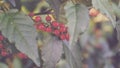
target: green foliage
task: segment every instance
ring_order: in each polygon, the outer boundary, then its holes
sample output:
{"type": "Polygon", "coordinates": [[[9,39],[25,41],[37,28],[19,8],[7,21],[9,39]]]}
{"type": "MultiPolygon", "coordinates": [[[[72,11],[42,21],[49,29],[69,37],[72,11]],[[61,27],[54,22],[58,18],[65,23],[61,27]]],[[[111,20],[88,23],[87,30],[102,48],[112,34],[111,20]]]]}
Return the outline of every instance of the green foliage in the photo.
{"type": "MultiPolygon", "coordinates": [[[[81,50],[80,45],[86,38],[88,34],[87,32],[86,32],[89,26],[90,19],[89,14],[88,7],[94,7],[107,16],[112,23],[113,27],[116,27],[116,24],[120,23],[119,20],[117,23],[116,21],[116,17],[119,17],[120,19],[120,0],[119,1],[119,3],[117,3],[118,0],[114,3],[110,0],[72,0],[72,2],[68,0],[45,0],[47,1],[39,0],[28,0],[30,1],[24,0],[20,0],[18,1],[22,1],[20,6],[18,6],[20,10],[22,6],[22,11],[26,13],[33,12],[37,13],[41,12],[43,14],[48,14],[45,12],[52,8],[56,17],[56,20],[59,21],[60,12],[61,4],[64,9],[65,11],[65,21],[67,18],[67,22],[63,22],[66,23],[67,23],[68,29],[68,31],[70,35],[70,41],[60,40],[58,38],[51,35],[51,34],[42,33],[38,34],[41,36],[37,36],[37,32],[35,28],[34,27],[34,23],[32,19],[28,16],[17,10],[12,9],[6,12],[0,12],[0,31],[2,31],[2,33],[10,42],[14,42],[17,49],[22,52],[26,54],[30,59],[32,59],[37,66],[40,66],[42,62],[40,62],[40,58],[42,58],[43,62],[43,68],[55,68],[55,66],[60,59],[62,63],[64,60],[64,66],[69,66],[66,68],[82,68],[81,55],[81,50]],[[42,47],[40,47],[41,52],[41,54],[39,57],[37,42],[36,37],[39,38],[42,47]],[[64,51],[65,55],[65,60],[61,59],[61,56],[64,51]],[[83,38],[85,39],[79,42],[79,37],[83,39],[83,38]],[[73,4],[74,1],[79,2],[81,3],[79,3],[73,4]],[[64,2],[65,4],[65,6],[62,5],[64,2]],[[86,4],[87,6],[87,7],[85,6],[86,4]],[[34,1],[34,5],[33,3],[34,1]],[[82,36],[81,34],[82,32],[82,36]]],[[[21,59],[15,58],[13,61],[13,66],[16,68],[22,68],[23,65],[22,64],[20,60],[21,59]]],[[[6,64],[0,63],[0,68],[8,68],[6,64]]],[[[15,8],[15,4],[14,0],[7,0],[12,4],[15,8]]],[[[41,19],[44,19],[43,22],[45,22],[45,15],[41,15],[41,19]]],[[[17,8],[17,4],[16,2],[16,6],[17,8]]],[[[118,32],[118,36],[119,34],[120,32],[118,32]]]]}
{"type": "Polygon", "coordinates": [[[56,63],[60,60],[62,53],[63,50],[62,45],[62,41],[55,37],[51,36],[50,36],[46,38],[45,43],[44,43],[42,48],[41,49],[41,53],[44,64],[43,62],[43,68],[55,68],[56,63]]]}
{"type": "Polygon", "coordinates": [[[66,57],[67,60],[71,68],[81,68],[81,53],[80,53],[81,51],[80,46],[78,40],[78,38],[80,34],[81,33],[86,31],[88,27],[89,21],[90,20],[89,17],[88,13],[88,9],[85,5],[81,4],[73,4],[72,2],[68,1],[65,7],[66,17],[68,21],[68,28],[70,36],[70,40],[69,43],[64,41],[65,45],[64,43],[64,50],[66,57]]]}
{"type": "Polygon", "coordinates": [[[18,11],[11,10],[11,11],[6,12],[8,13],[4,13],[0,14],[0,19],[1,17],[0,22],[0,29],[5,37],[8,38],[9,41],[11,42],[15,42],[15,47],[16,45],[17,49],[24,53],[29,57],[39,66],[40,66],[40,63],[38,53],[37,45],[36,41],[36,37],[37,33],[33,25],[34,23],[31,19],[31,18],[22,13],[16,12],[18,11]]]}
{"type": "Polygon", "coordinates": [[[81,4],[76,4],[75,6],[72,2],[68,2],[65,7],[66,15],[66,17],[68,21],[68,30],[71,38],[70,39],[70,46],[72,46],[72,43],[76,41],[78,38],[78,37],[80,34],[81,33],[86,31],[88,27],[90,19],[89,20],[88,8],[85,6],[81,4]]]}

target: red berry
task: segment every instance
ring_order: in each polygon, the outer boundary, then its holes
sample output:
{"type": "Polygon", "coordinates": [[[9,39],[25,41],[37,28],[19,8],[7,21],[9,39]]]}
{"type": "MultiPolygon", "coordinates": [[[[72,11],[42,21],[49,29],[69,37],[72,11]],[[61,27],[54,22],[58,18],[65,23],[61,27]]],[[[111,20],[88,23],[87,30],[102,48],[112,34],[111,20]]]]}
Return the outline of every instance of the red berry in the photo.
{"type": "Polygon", "coordinates": [[[46,17],[46,21],[51,21],[51,18],[48,14],[46,17]]]}
{"type": "Polygon", "coordinates": [[[60,34],[60,39],[63,40],[67,39],[66,38],[64,34],[62,34],[61,36],[60,34]]]}
{"type": "Polygon", "coordinates": [[[47,27],[46,30],[46,32],[52,32],[52,31],[51,27],[47,27]]]}
{"type": "Polygon", "coordinates": [[[3,44],[0,44],[0,49],[4,48],[3,47],[3,44]]]}
{"type": "Polygon", "coordinates": [[[17,56],[22,59],[26,59],[28,57],[23,53],[18,53],[17,56]]]}
{"type": "Polygon", "coordinates": [[[58,36],[60,35],[60,31],[58,30],[54,30],[53,34],[54,33],[57,37],[58,36]]]}
{"type": "Polygon", "coordinates": [[[1,34],[0,37],[0,41],[4,40],[4,38],[1,34]]]}
{"type": "Polygon", "coordinates": [[[53,21],[52,24],[53,27],[56,28],[59,26],[59,23],[55,21],[53,21]]]}
{"type": "Polygon", "coordinates": [[[62,23],[60,23],[59,25],[60,27],[64,27],[66,26],[62,23]]]}
{"type": "Polygon", "coordinates": [[[2,51],[1,54],[3,56],[7,56],[9,54],[5,51],[2,51]]]}
{"type": "Polygon", "coordinates": [[[36,16],[35,18],[35,22],[40,22],[41,21],[41,17],[40,16],[36,16]]]}
{"type": "Polygon", "coordinates": [[[69,33],[65,34],[66,40],[69,41],[69,34],[67,34],[69,33]]]}
{"type": "Polygon", "coordinates": [[[60,27],[59,31],[60,29],[60,32],[66,32],[67,30],[67,28],[65,27],[60,27]]]}
{"type": "Polygon", "coordinates": [[[45,30],[45,27],[43,23],[42,23],[38,25],[38,30],[45,30]]]}

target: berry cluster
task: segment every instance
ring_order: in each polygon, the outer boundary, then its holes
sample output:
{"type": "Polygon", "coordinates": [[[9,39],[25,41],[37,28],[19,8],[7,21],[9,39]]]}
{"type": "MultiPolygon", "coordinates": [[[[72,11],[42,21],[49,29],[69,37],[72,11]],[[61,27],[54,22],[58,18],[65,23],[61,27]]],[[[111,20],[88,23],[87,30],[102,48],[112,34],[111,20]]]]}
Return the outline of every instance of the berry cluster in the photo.
{"type": "MultiPolygon", "coordinates": [[[[10,53],[8,49],[7,51],[7,46],[4,45],[3,42],[4,41],[7,39],[0,33],[0,56],[3,57],[8,57],[13,55],[15,54],[10,53]]],[[[28,57],[24,54],[20,52],[19,52],[15,55],[21,59],[24,59],[28,57]]]]}
{"type": "Polygon", "coordinates": [[[52,20],[51,16],[48,15],[45,17],[46,23],[42,21],[41,17],[39,16],[33,16],[32,19],[34,17],[33,21],[34,20],[35,21],[35,25],[36,29],[42,31],[50,33],[56,36],[62,40],[66,40],[69,41],[69,35],[67,29],[67,27],[62,23],[60,23],[56,21],[52,21],[52,20]]]}
{"type": "Polygon", "coordinates": [[[4,37],[1,33],[0,35],[0,56],[6,57],[7,55],[8,57],[8,53],[9,54],[5,48],[3,43],[1,42],[3,42],[5,38],[4,37]]]}

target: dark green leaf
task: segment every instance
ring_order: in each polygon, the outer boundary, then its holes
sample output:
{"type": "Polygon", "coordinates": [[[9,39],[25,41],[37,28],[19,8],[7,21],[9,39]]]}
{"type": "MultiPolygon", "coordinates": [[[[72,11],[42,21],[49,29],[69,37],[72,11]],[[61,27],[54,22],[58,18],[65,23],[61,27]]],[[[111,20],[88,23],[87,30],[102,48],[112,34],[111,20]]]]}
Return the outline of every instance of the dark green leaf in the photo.
{"type": "Polygon", "coordinates": [[[74,44],[70,47],[68,43],[69,42],[64,41],[63,49],[64,49],[66,60],[69,64],[70,66],[70,68],[82,68],[82,59],[80,58],[82,58],[80,45],[77,43],[72,43],[74,44]]]}
{"type": "Polygon", "coordinates": [[[1,14],[0,17],[1,15],[0,24],[0,29],[5,37],[9,39],[10,42],[15,42],[15,47],[16,45],[17,49],[24,53],[30,58],[39,66],[40,66],[40,62],[39,59],[37,46],[36,41],[36,36],[37,34],[33,24],[35,23],[31,20],[31,18],[21,13],[13,12],[15,11],[11,11],[5,14],[1,14]],[[2,20],[2,16],[3,17],[5,16],[4,20],[2,20]]]}
{"type": "Polygon", "coordinates": [[[60,58],[62,54],[62,50],[63,52],[62,47],[62,41],[59,40],[55,37],[53,37],[49,38],[51,37],[47,38],[47,39],[44,44],[45,45],[41,48],[42,54],[42,58],[44,63],[43,64],[43,68],[55,68],[55,66],[60,59],[60,58]]]}
{"type": "Polygon", "coordinates": [[[76,4],[75,6],[72,2],[68,1],[65,7],[66,15],[68,22],[68,28],[70,36],[70,43],[69,41],[70,45],[71,46],[72,46],[72,42],[73,43],[77,40],[79,35],[81,34],[79,33],[85,32],[87,30],[89,23],[90,18],[89,20],[88,8],[87,7],[81,4],[76,4]]]}

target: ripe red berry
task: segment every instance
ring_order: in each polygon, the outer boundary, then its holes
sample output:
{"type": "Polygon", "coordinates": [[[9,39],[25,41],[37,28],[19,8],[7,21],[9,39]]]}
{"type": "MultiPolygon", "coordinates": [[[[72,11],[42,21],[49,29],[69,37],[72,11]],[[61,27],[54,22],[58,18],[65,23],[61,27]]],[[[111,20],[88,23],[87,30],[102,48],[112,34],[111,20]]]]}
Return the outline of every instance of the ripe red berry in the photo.
{"type": "Polygon", "coordinates": [[[38,26],[38,30],[45,30],[45,27],[43,23],[40,23],[38,26]]]}
{"type": "Polygon", "coordinates": [[[2,51],[1,54],[3,56],[7,56],[9,54],[5,51],[2,51]]]}
{"type": "Polygon", "coordinates": [[[59,23],[55,21],[53,21],[52,24],[53,27],[56,28],[59,26],[59,23]]]}
{"type": "Polygon", "coordinates": [[[59,25],[60,27],[64,27],[66,26],[62,23],[60,23],[59,25]]]}
{"type": "Polygon", "coordinates": [[[46,32],[52,32],[52,31],[51,27],[47,27],[46,30],[46,32]]]}
{"type": "Polygon", "coordinates": [[[60,35],[60,31],[58,30],[54,30],[53,34],[56,34],[54,35],[59,36],[60,35]]]}
{"type": "Polygon", "coordinates": [[[35,18],[35,22],[40,22],[41,21],[41,17],[40,16],[36,16],[35,18]]]}
{"type": "Polygon", "coordinates": [[[65,27],[60,27],[59,31],[60,29],[60,32],[66,32],[67,30],[67,28],[65,27]]]}
{"type": "Polygon", "coordinates": [[[17,56],[22,59],[26,59],[28,57],[23,53],[18,53],[17,56]]]}
{"type": "Polygon", "coordinates": [[[69,34],[67,34],[69,33],[65,34],[66,40],[69,41],[69,34]]]}
{"type": "Polygon", "coordinates": [[[67,39],[66,38],[64,34],[62,34],[61,36],[60,34],[60,39],[63,40],[67,39]]]}
{"type": "Polygon", "coordinates": [[[4,38],[1,34],[0,37],[0,41],[4,40],[4,38]]]}
{"type": "Polygon", "coordinates": [[[4,48],[3,47],[3,44],[0,44],[0,49],[4,48]]]}
{"type": "Polygon", "coordinates": [[[48,14],[46,17],[46,21],[51,21],[51,18],[48,14]]]}

